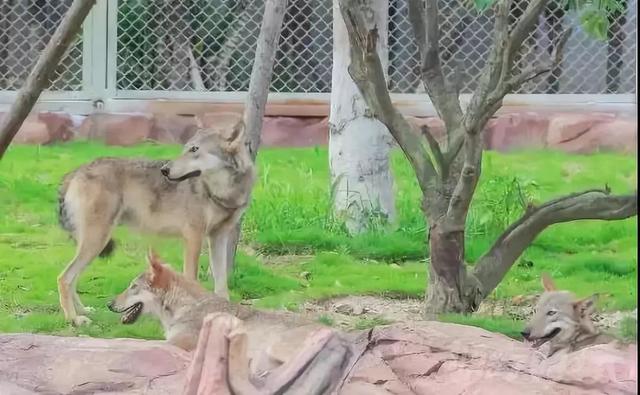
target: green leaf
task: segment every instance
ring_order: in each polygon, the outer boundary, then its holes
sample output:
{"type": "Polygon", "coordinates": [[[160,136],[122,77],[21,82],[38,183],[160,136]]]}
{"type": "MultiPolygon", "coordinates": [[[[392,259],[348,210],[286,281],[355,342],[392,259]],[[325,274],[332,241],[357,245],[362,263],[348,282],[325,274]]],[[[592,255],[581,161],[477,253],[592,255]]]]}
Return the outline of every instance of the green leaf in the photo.
{"type": "Polygon", "coordinates": [[[487,9],[493,4],[494,0],[474,0],[474,4],[476,8],[482,11],[486,10],[487,9]]]}
{"type": "Polygon", "coordinates": [[[605,40],[607,36],[607,33],[609,25],[609,21],[606,15],[602,10],[594,9],[590,9],[584,11],[580,16],[581,25],[586,32],[591,35],[600,40],[605,40]]]}

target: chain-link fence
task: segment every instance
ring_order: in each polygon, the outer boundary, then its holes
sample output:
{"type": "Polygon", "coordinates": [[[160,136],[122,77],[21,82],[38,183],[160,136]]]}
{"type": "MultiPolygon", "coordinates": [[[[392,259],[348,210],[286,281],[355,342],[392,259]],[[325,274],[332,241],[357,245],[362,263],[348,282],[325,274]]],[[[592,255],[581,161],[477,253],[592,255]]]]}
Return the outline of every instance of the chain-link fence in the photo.
{"type": "MultiPolygon", "coordinates": [[[[108,0],[112,7],[117,3],[117,26],[108,26],[109,35],[113,34],[116,50],[115,82],[117,91],[183,91],[242,92],[247,90],[263,11],[263,1],[252,0],[108,0]]],[[[559,6],[559,0],[552,0],[527,42],[519,63],[520,67],[548,57],[554,41],[560,32],[573,25],[576,29],[567,44],[563,61],[548,77],[536,80],[523,87],[519,93],[558,93],[591,94],[635,92],[637,0],[626,0],[624,10],[610,15],[605,39],[599,41],[584,33],[577,15],[559,6]]],[[[272,91],[294,93],[330,92],[331,86],[332,46],[332,0],[289,0],[272,82],[272,91]]],[[[14,90],[20,87],[71,0],[5,0],[0,2],[0,90],[14,90]]],[[[491,14],[474,11],[472,0],[441,0],[441,49],[445,72],[451,75],[458,69],[464,94],[474,89],[491,45],[493,21],[491,14]]],[[[394,93],[423,93],[419,75],[419,60],[412,30],[408,20],[406,0],[389,0],[389,84],[394,93]]],[[[78,41],[56,71],[54,90],[80,90],[82,86],[82,45],[78,41]]],[[[512,18],[519,18],[527,2],[513,1],[512,18]]]]}
{"type": "MultiPolygon", "coordinates": [[[[22,0],[1,0],[0,5],[0,90],[16,90],[20,88],[37,60],[39,55],[73,0],[26,1],[22,0]]],[[[82,89],[82,47],[81,36],[79,36],[55,71],[51,90],[76,91],[82,89]]]]}

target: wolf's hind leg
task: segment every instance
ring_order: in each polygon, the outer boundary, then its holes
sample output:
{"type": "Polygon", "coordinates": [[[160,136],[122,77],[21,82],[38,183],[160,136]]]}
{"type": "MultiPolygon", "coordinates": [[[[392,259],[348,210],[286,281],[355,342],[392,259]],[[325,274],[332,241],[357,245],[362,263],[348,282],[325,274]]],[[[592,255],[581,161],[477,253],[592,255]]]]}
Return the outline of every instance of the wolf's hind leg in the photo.
{"type": "Polygon", "coordinates": [[[76,291],[77,280],[80,274],[97,255],[107,242],[106,237],[97,238],[95,235],[88,235],[79,242],[76,255],[60,275],[58,278],[58,286],[60,302],[66,320],[78,326],[91,323],[90,319],[83,315],[80,315],[87,312],[82,305],[76,291]],[[102,244],[99,240],[103,240],[102,244]]]}
{"type": "Polygon", "coordinates": [[[104,217],[104,213],[94,213],[89,221],[83,221],[84,226],[80,227],[77,236],[78,243],[75,257],[72,260],[58,277],[58,286],[60,303],[66,319],[76,325],[90,324],[91,320],[85,316],[90,310],[83,306],[76,290],[78,280],[80,275],[84,270],[99,254],[107,244],[109,240],[113,226],[113,223],[96,221],[100,217],[104,217]]]}
{"type": "MultiPolygon", "coordinates": [[[[93,313],[95,309],[92,307],[84,306],[80,299],[78,293],[77,295],[77,291],[72,293],[74,306],[76,310],[76,313],[80,315],[87,315],[93,313]]],[[[77,284],[79,276],[75,279],[73,286],[72,284],[73,289],[77,290],[77,284]]]]}

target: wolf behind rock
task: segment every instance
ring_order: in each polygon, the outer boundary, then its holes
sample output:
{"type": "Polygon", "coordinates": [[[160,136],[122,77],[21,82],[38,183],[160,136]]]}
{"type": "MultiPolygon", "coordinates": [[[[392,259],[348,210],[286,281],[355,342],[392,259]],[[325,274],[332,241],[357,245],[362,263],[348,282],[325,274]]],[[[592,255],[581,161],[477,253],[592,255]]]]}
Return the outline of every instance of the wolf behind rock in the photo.
{"type": "Polygon", "coordinates": [[[242,320],[247,331],[249,342],[249,354],[254,356],[254,368],[258,370],[270,370],[282,364],[298,351],[308,334],[320,327],[310,316],[288,312],[262,311],[231,302],[207,291],[200,284],[177,273],[150,250],[148,256],[148,269],[133,279],[128,288],[113,299],[108,306],[111,311],[121,314],[121,321],[125,324],[132,324],[144,313],[160,319],[167,342],[190,352],[196,347],[204,319],[207,315],[215,313],[228,313],[242,320]]]}
{"type": "Polygon", "coordinates": [[[572,352],[593,345],[611,343],[616,339],[600,332],[595,328],[590,316],[595,310],[596,295],[578,300],[571,292],[558,290],[554,282],[548,274],[542,273],[542,284],[545,291],[540,297],[533,316],[526,327],[521,333],[525,339],[532,342],[536,349],[546,343],[550,344],[548,357],[561,350],[572,352]]]}

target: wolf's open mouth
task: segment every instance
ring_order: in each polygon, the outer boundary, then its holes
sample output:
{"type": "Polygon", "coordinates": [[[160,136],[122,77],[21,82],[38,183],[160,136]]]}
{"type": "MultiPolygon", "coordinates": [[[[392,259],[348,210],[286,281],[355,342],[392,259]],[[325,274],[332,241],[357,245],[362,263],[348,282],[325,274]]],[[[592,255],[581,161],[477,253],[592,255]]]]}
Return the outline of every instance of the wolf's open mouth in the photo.
{"type": "Polygon", "coordinates": [[[123,314],[120,321],[124,324],[132,324],[137,320],[141,313],[143,309],[143,302],[138,302],[124,310],[123,314]]]}
{"type": "Polygon", "coordinates": [[[172,178],[168,176],[165,177],[171,181],[175,181],[177,182],[185,180],[190,178],[197,177],[201,175],[201,171],[200,170],[196,170],[177,178],[172,178]]]}
{"type": "Polygon", "coordinates": [[[560,333],[561,329],[559,328],[555,328],[548,334],[534,341],[533,346],[534,348],[538,348],[540,347],[547,342],[560,333]]]}

